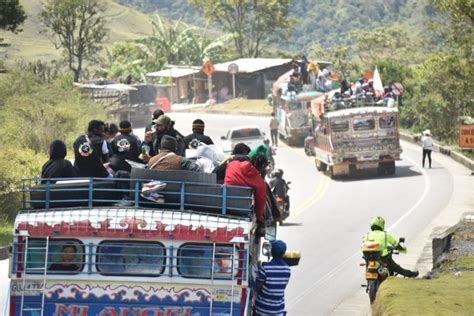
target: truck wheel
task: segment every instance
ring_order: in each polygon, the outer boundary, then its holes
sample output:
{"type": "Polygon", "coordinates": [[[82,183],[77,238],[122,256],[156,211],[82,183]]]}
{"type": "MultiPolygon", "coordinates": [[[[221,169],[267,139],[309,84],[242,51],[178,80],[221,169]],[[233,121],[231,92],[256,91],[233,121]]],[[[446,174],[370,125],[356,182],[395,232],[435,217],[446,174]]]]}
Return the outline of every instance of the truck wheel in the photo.
{"type": "Polygon", "coordinates": [[[377,169],[377,174],[380,175],[384,175],[386,171],[386,167],[385,163],[379,163],[379,165],[377,169]]]}
{"type": "Polygon", "coordinates": [[[316,159],[315,161],[317,170],[323,172],[325,172],[327,169],[327,164],[316,159]]]}
{"type": "Polygon", "coordinates": [[[334,179],[335,177],[334,172],[334,168],[335,167],[331,166],[329,168],[329,175],[331,179],[334,179]]]}
{"type": "Polygon", "coordinates": [[[386,163],[386,170],[389,175],[391,175],[395,174],[396,169],[395,165],[395,161],[391,161],[391,162],[386,163]]]}

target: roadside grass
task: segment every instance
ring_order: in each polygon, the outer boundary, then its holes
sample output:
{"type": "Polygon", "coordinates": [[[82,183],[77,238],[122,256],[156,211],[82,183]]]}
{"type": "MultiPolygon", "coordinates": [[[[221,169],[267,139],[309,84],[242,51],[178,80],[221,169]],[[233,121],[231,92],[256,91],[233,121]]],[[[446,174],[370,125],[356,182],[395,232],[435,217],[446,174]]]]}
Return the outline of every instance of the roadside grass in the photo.
{"type": "MultiPolygon", "coordinates": [[[[429,279],[405,279],[397,277],[386,280],[382,285],[377,293],[377,298],[372,308],[372,313],[374,316],[383,315],[473,315],[474,307],[474,271],[461,271],[459,276],[455,276],[455,272],[441,272],[437,278],[429,279]]],[[[461,257],[450,265],[459,269],[474,269],[474,257],[461,257]]]]}
{"type": "Polygon", "coordinates": [[[474,160],[474,151],[469,150],[465,150],[458,148],[456,148],[453,150],[468,158],[472,160],[474,160]]]}
{"type": "Polygon", "coordinates": [[[222,112],[222,111],[231,113],[233,112],[250,113],[255,114],[268,115],[273,112],[273,108],[268,105],[268,101],[266,99],[260,100],[235,99],[234,99],[226,102],[222,104],[218,104],[208,107],[202,109],[203,112],[210,112],[208,113],[217,112],[222,112]]]}
{"type": "Polygon", "coordinates": [[[1,220],[0,223],[0,247],[7,246],[12,242],[12,227],[13,227],[12,223],[5,220],[1,220]]]}

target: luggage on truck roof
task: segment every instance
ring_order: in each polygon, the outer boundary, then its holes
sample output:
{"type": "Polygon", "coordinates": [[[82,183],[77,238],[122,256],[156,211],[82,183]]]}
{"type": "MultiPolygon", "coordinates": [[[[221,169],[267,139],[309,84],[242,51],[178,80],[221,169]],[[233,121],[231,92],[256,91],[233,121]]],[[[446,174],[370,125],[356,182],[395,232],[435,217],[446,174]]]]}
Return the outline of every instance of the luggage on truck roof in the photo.
{"type": "Polygon", "coordinates": [[[63,183],[51,183],[41,184],[42,179],[23,179],[23,209],[42,209],[73,208],[114,207],[125,206],[116,203],[122,202],[122,198],[126,196],[130,206],[134,208],[142,208],[186,210],[206,213],[243,216],[249,217],[252,212],[253,202],[252,189],[247,187],[227,186],[216,184],[215,174],[210,174],[186,171],[160,171],[145,169],[138,169],[132,168],[132,179],[109,179],[95,178],[63,183]],[[141,195],[142,185],[153,180],[159,180],[166,183],[166,187],[158,193],[164,197],[162,202],[151,201],[141,195]]]}

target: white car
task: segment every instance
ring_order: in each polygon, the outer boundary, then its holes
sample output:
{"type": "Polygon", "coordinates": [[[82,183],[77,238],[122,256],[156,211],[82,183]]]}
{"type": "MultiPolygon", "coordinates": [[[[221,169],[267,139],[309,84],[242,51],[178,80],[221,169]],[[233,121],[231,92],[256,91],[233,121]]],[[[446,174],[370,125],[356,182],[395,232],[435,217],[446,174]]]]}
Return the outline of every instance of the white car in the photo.
{"type": "Polygon", "coordinates": [[[223,150],[225,154],[230,154],[234,148],[236,144],[240,143],[244,143],[252,149],[260,145],[264,144],[265,135],[258,126],[254,125],[255,126],[241,126],[232,128],[227,132],[226,136],[222,136],[221,138],[224,142],[223,143],[223,150]]]}

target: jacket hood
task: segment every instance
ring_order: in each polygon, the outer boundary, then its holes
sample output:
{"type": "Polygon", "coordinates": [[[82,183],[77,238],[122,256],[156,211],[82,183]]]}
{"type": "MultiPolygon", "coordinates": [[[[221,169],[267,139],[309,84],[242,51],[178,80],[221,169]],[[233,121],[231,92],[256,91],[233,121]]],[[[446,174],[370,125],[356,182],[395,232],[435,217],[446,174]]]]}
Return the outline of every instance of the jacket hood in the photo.
{"type": "Polygon", "coordinates": [[[49,153],[49,158],[52,159],[63,159],[65,158],[67,154],[67,150],[66,146],[64,142],[60,140],[55,140],[50,144],[49,153]]]}
{"type": "Polygon", "coordinates": [[[234,161],[230,163],[238,163],[240,166],[242,173],[247,177],[261,177],[261,175],[259,171],[254,167],[250,161],[242,161],[244,162],[237,161],[234,162],[234,161]]]}

